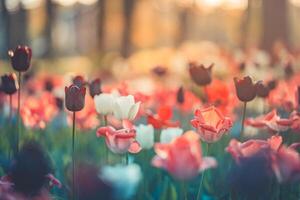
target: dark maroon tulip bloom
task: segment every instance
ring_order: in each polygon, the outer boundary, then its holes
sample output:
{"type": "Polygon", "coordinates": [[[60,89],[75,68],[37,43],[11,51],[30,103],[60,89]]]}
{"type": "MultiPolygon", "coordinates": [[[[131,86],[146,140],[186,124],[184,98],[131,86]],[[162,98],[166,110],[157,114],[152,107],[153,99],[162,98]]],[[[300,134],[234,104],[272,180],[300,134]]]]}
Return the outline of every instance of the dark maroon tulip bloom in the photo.
{"type": "Polygon", "coordinates": [[[235,77],[234,80],[237,96],[238,97],[240,101],[246,102],[251,101],[256,97],[256,89],[255,85],[252,81],[252,79],[248,76],[247,76],[242,79],[239,79],[235,77]]]}
{"type": "Polygon", "coordinates": [[[89,84],[89,91],[91,96],[94,97],[96,95],[98,95],[102,93],[101,86],[101,81],[99,78],[94,80],[89,84]]]}
{"type": "Polygon", "coordinates": [[[65,102],[66,108],[70,111],[74,112],[79,111],[83,109],[85,104],[85,100],[86,88],[84,87],[79,87],[73,84],[71,86],[67,87],[65,87],[65,102]]]}
{"type": "Polygon", "coordinates": [[[197,85],[201,86],[205,86],[211,83],[212,79],[212,69],[214,65],[215,64],[211,64],[209,67],[205,68],[204,65],[197,65],[196,63],[192,62],[189,65],[189,72],[192,79],[197,85]]]}
{"type": "Polygon", "coordinates": [[[289,78],[293,76],[294,72],[293,66],[291,62],[288,62],[285,67],[284,70],[286,78],[289,78]]]}
{"type": "Polygon", "coordinates": [[[275,89],[277,85],[277,81],[275,80],[271,80],[267,82],[267,83],[269,90],[274,90],[275,89]]]}
{"type": "Polygon", "coordinates": [[[162,66],[157,66],[152,69],[152,73],[153,73],[158,76],[161,77],[165,76],[167,73],[167,68],[162,66]]]}
{"type": "Polygon", "coordinates": [[[11,59],[11,62],[13,69],[19,72],[26,72],[29,68],[31,63],[32,51],[28,46],[18,46],[15,50],[15,51],[10,50],[8,53],[11,59]]]}
{"type": "Polygon", "coordinates": [[[75,76],[73,79],[73,84],[79,87],[81,87],[85,85],[86,83],[86,82],[83,76],[77,75],[79,76],[75,76]]]}
{"type": "Polygon", "coordinates": [[[255,84],[257,96],[260,97],[264,98],[268,97],[269,93],[269,91],[270,91],[268,86],[263,83],[262,81],[259,81],[255,84]]]}
{"type": "Polygon", "coordinates": [[[49,92],[51,92],[52,91],[54,86],[52,81],[50,80],[52,79],[46,79],[44,83],[44,89],[49,92]]]}
{"type": "Polygon", "coordinates": [[[1,77],[1,90],[6,94],[11,95],[15,93],[16,91],[17,93],[18,88],[19,88],[16,76],[14,73],[10,73],[12,74],[6,74],[2,76],[1,77]]]}
{"type": "Polygon", "coordinates": [[[182,104],[183,104],[185,100],[184,95],[184,89],[182,85],[178,90],[177,93],[177,103],[182,104]]]}

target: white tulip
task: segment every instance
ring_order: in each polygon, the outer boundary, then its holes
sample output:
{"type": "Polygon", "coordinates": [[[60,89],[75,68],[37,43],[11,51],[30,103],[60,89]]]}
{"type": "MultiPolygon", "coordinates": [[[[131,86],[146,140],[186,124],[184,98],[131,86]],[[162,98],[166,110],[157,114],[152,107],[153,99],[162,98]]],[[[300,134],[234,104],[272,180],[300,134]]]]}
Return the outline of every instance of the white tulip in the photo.
{"type": "Polygon", "coordinates": [[[102,93],[98,95],[95,95],[94,100],[95,105],[96,109],[96,111],[100,114],[105,115],[112,114],[114,109],[114,104],[116,97],[114,94],[104,93],[102,93]]]}
{"type": "Polygon", "coordinates": [[[183,130],[180,128],[166,128],[168,129],[164,129],[161,131],[160,140],[161,143],[169,143],[176,138],[182,135],[183,134],[183,130]]]}
{"type": "Polygon", "coordinates": [[[153,147],[154,141],[154,129],[152,125],[148,125],[140,124],[140,125],[136,127],[136,139],[139,144],[140,144],[143,149],[151,149],[153,147]]]}
{"type": "Polygon", "coordinates": [[[140,102],[135,103],[134,97],[131,95],[127,95],[129,96],[123,96],[116,98],[115,102],[114,103],[114,110],[113,112],[115,117],[120,120],[134,120],[139,110],[140,104],[140,102]]]}

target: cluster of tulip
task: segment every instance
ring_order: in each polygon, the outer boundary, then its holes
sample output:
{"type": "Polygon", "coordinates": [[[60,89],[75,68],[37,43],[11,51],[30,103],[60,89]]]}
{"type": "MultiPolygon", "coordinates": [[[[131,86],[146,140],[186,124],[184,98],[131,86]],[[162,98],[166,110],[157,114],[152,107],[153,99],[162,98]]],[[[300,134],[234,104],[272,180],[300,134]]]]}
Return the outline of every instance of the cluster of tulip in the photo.
{"type": "MultiPolygon", "coordinates": [[[[31,61],[31,48],[18,46],[15,51],[10,51],[11,65],[18,73],[18,79],[14,73],[1,76],[1,92],[9,97],[9,102],[0,95],[1,107],[9,106],[8,122],[12,126],[4,131],[13,131],[13,140],[8,134],[9,145],[8,158],[11,158],[10,151],[18,156],[19,142],[34,138],[45,147],[51,156],[64,157],[67,153],[67,161],[61,160],[61,169],[70,164],[72,173],[69,184],[62,181],[62,184],[49,173],[45,174],[51,182],[59,185],[70,185],[69,198],[80,199],[78,195],[81,188],[87,187],[77,177],[81,170],[77,165],[78,154],[100,160],[103,167],[98,178],[107,183],[118,182],[116,188],[125,187],[122,191],[122,195],[115,191],[115,198],[124,199],[134,198],[139,199],[204,199],[209,196],[222,199],[289,199],[293,197],[285,197],[289,192],[298,197],[300,190],[293,186],[300,181],[300,156],[297,150],[299,146],[300,118],[299,108],[300,104],[300,75],[290,72],[286,80],[253,81],[250,76],[225,80],[219,80],[213,77],[214,63],[208,67],[190,62],[187,70],[191,79],[190,87],[184,86],[171,89],[159,83],[154,84],[151,95],[145,91],[133,91],[126,82],[114,86],[102,83],[99,78],[87,82],[83,76],[72,77],[72,82],[63,92],[64,80],[60,77],[46,75],[27,78],[21,83],[22,73],[29,69],[31,61]],[[256,95],[265,105],[262,112],[269,111],[267,114],[252,118],[245,115],[258,114],[253,109],[250,102],[255,101],[252,106],[257,104],[256,95]],[[120,175],[119,171],[128,170],[138,177],[134,181],[134,189],[128,189],[132,183],[132,175],[120,175]],[[69,146],[67,140],[71,137],[63,137],[64,131],[72,123],[72,138],[69,146]],[[12,127],[16,107],[17,131],[12,127]],[[244,102],[242,114],[238,114],[239,110],[238,101],[244,102]],[[143,172],[143,186],[136,187],[141,178],[141,168],[143,172]],[[17,107],[12,96],[18,92],[17,107]],[[24,90],[24,99],[21,103],[21,85],[24,90]],[[75,128],[88,134],[75,134],[75,128]],[[52,133],[61,131],[60,136],[52,133]],[[95,133],[100,139],[95,141],[95,133]],[[67,116],[64,108],[70,112],[67,116]],[[23,125],[27,129],[22,133],[23,125]],[[64,144],[58,145],[59,139],[64,144]],[[130,180],[122,180],[128,176],[130,180]],[[64,152],[65,148],[71,151],[64,152]]],[[[167,75],[167,69],[159,65],[150,72],[159,80],[163,80],[167,75]]],[[[66,179],[60,171],[59,179],[66,179]]],[[[1,198],[1,186],[5,181],[0,181],[0,200],[1,198]]],[[[66,135],[71,135],[68,130],[66,135]]]]}

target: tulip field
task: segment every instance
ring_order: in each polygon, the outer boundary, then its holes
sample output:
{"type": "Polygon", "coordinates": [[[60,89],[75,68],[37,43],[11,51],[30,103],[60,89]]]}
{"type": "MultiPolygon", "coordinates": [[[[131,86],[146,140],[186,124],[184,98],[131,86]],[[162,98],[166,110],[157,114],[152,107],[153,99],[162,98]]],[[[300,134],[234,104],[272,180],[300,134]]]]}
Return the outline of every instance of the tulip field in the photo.
{"type": "Polygon", "coordinates": [[[8,52],[8,61],[1,70],[0,112],[0,200],[59,200],[63,199],[78,200],[108,200],[113,199],[132,200],[300,200],[300,60],[299,53],[291,53],[272,62],[269,54],[256,49],[250,54],[243,52],[244,62],[234,58],[235,50],[222,50],[213,52],[214,56],[202,54],[198,59],[191,59],[187,52],[181,51],[165,57],[176,66],[166,66],[159,63],[147,68],[138,68],[140,57],[136,62],[125,60],[113,67],[110,75],[97,68],[92,74],[81,69],[75,73],[59,73],[43,71],[32,54],[36,49],[25,46],[19,46],[8,52]],[[206,57],[206,62],[202,63],[201,56],[206,57]]]}

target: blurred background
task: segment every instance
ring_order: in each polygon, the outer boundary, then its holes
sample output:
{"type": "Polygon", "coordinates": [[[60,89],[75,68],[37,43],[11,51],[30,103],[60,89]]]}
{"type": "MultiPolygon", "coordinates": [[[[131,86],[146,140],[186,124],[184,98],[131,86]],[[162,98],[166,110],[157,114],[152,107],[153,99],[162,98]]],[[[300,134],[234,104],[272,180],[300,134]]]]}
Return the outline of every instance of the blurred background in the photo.
{"type": "Polygon", "coordinates": [[[257,47],[268,51],[272,51],[275,43],[283,45],[291,51],[297,51],[300,46],[300,29],[298,25],[300,17],[300,0],[0,0],[0,59],[8,60],[7,51],[14,48],[19,44],[26,44],[33,48],[34,58],[49,59],[82,56],[92,58],[93,61],[111,55],[126,58],[136,52],[147,49],[164,48],[176,48],[187,43],[195,43],[201,41],[210,41],[216,43],[219,47],[229,49],[238,48],[242,50],[257,47]]]}

